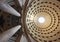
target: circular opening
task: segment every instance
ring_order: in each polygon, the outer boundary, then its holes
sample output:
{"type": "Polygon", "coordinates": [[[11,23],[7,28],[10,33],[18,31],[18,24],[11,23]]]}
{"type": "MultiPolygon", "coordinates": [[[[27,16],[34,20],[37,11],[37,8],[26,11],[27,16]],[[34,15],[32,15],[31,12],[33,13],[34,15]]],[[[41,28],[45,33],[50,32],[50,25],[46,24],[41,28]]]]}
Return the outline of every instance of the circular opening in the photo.
{"type": "Polygon", "coordinates": [[[43,17],[39,17],[38,20],[39,23],[44,23],[45,22],[45,18],[43,17]]]}

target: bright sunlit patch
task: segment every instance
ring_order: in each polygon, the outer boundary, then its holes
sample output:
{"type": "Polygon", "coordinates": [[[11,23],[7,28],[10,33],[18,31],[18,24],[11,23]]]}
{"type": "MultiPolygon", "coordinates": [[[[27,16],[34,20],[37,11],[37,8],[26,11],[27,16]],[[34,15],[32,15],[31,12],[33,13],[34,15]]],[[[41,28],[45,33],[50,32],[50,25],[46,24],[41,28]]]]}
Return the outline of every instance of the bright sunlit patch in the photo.
{"type": "Polygon", "coordinates": [[[43,17],[39,17],[38,20],[39,23],[44,23],[45,22],[45,18],[43,17]]]}

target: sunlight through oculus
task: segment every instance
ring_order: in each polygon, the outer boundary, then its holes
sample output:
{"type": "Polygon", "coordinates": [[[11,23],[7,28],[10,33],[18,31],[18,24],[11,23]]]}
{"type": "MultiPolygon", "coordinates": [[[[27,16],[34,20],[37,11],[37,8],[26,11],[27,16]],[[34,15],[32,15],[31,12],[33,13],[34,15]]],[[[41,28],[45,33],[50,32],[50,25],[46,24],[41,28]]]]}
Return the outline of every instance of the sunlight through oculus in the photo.
{"type": "Polygon", "coordinates": [[[44,23],[45,22],[45,18],[43,17],[39,17],[38,20],[39,23],[44,23]]]}

